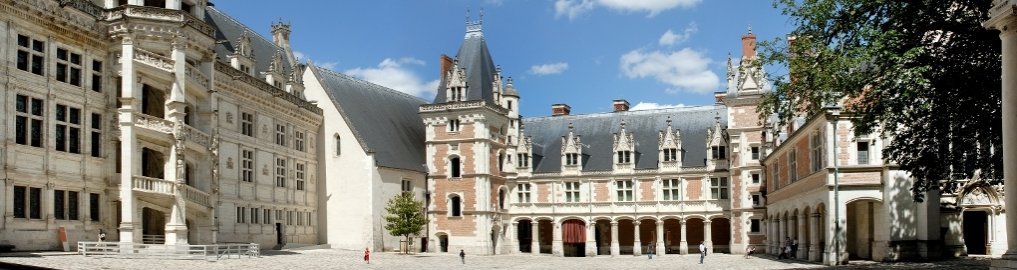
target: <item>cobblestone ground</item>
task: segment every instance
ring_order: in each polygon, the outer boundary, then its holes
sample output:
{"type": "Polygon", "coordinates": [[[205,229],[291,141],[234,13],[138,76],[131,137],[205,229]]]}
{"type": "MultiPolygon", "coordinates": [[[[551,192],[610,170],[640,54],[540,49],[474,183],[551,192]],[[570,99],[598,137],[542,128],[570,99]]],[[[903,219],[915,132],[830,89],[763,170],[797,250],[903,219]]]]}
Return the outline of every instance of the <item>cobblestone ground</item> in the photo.
{"type": "MultiPolygon", "coordinates": [[[[771,257],[751,257],[747,259],[739,255],[715,254],[707,256],[705,265],[698,264],[699,255],[671,255],[649,259],[644,256],[637,257],[631,256],[583,258],[567,258],[538,255],[467,256],[465,266],[456,254],[418,254],[404,255],[392,253],[372,254],[372,264],[365,264],[362,260],[362,253],[358,251],[334,250],[300,250],[296,251],[266,251],[261,258],[230,259],[214,261],[200,260],[177,260],[146,258],[125,258],[87,257],[65,253],[25,253],[4,255],[0,259],[0,269],[20,269],[26,266],[61,269],[150,269],[157,270],[180,269],[298,269],[302,270],[321,269],[663,269],[803,269],[824,268],[820,265],[786,260],[782,261],[775,260],[771,257]]],[[[982,258],[967,258],[954,260],[931,262],[893,263],[852,262],[849,266],[836,267],[842,269],[963,269],[967,270],[988,269],[989,260],[982,258]]]]}

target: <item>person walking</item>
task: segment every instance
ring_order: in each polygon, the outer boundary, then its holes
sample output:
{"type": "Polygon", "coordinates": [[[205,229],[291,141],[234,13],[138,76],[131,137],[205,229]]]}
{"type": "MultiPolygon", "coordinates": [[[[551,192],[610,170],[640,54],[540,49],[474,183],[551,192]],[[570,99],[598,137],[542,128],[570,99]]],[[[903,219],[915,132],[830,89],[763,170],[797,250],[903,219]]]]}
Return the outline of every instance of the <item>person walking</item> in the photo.
{"type": "Polygon", "coordinates": [[[704,263],[704,259],[707,254],[705,243],[706,242],[701,242],[701,243],[699,246],[700,251],[701,255],[699,264],[703,264],[704,263]]]}
{"type": "Polygon", "coordinates": [[[99,242],[104,242],[106,238],[106,234],[103,229],[99,229],[98,232],[98,237],[97,237],[99,242]]]}
{"type": "Polygon", "coordinates": [[[369,248],[365,247],[364,254],[364,261],[368,264],[370,264],[370,253],[369,248]]]}
{"type": "Polygon", "coordinates": [[[791,247],[791,257],[797,259],[797,255],[799,246],[799,243],[797,239],[798,238],[794,239],[793,239],[791,247]]]}
{"type": "Polygon", "coordinates": [[[652,259],[654,250],[652,247],[654,246],[654,244],[653,242],[649,242],[646,248],[646,254],[647,254],[649,259],[652,259]]]}
{"type": "Polygon", "coordinates": [[[463,249],[462,248],[459,255],[461,258],[462,264],[465,264],[465,253],[463,249]]]}

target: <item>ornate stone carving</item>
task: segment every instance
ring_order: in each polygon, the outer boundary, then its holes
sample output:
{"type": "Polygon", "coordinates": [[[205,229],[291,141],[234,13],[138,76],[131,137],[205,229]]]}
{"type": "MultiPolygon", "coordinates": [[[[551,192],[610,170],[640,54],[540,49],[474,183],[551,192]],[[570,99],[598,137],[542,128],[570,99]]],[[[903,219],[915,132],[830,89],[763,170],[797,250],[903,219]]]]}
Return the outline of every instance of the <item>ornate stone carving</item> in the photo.
{"type": "Polygon", "coordinates": [[[228,157],[226,163],[227,169],[233,169],[233,161],[232,157],[228,157]]]}
{"type": "Polygon", "coordinates": [[[962,205],[987,205],[992,204],[992,201],[986,193],[979,186],[978,188],[973,188],[969,193],[965,194],[962,201],[962,205]]]}
{"type": "Polygon", "coordinates": [[[230,112],[226,112],[226,122],[230,124],[234,123],[233,122],[233,114],[230,112]]]}

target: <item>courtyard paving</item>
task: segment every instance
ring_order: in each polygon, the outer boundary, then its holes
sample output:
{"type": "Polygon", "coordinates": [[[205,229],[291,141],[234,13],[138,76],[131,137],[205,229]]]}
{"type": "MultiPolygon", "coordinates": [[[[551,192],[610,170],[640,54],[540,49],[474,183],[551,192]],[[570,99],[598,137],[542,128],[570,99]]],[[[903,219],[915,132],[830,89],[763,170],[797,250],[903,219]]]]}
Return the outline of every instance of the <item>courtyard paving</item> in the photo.
{"type": "MultiPolygon", "coordinates": [[[[0,254],[0,269],[23,269],[27,266],[58,269],[152,269],[157,270],[180,269],[298,269],[302,270],[321,269],[611,269],[809,269],[825,267],[816,264],[786,260],[779,261],[769,257],[753,257],[745,258],[739,255],[717,254],[708,255],[704,264],[700,265],[698,255],[678,255],[656,256],[651,260],[644,256],[631,256],[580,258],[565,258],[546,255],[515,255],[477,256],[467,254],[466,264],[462,264],[457,254],[419,254],[373,253],[371,265],[363,263],[361,251],[320,249],[314,250],[279,251],[265,251],[261,258],[230,259],[214,261],[200,260],[176,260],[149,258],[126,258],[86,257],[69,253],[28,253],[0,254]]],[[[985,258],[965,258],[953,260],[930,262],[892,263],[853,262],[847,266],[835,267],[841,269],[963,269],[967,270],[988,269],[989,260],[985,258]]]]}

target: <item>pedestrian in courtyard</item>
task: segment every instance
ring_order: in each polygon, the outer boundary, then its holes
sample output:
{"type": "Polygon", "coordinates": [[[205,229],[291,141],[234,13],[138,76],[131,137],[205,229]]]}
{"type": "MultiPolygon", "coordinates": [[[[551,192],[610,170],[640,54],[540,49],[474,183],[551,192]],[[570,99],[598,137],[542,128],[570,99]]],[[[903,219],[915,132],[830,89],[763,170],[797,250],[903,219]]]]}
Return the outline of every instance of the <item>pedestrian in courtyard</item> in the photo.
{"type": "Polygon", "coordinates": [[[647,254],[649,259],[652,259],[654,250],[653,248],[654,244],[655,243],[651,242],[647,245],[646,250],[646,254],[647,254]]]}
{"type": "Polygon", "coordinates": [[[368,264],[370,264],[370,253],[369,248],[365,247],[364,254],[364,261],[368,264]]]}
{"type": "Polygon", "coordinates": [[[755,247],[751,246],[749,246],[746,250],[744,258],[747,259],[754,253],[755,249],[755,247]]]}
{"type": "Polygon", "coordinates": [[[461,258],[462,264],[465,264],[465,253],[463,249],[462,248],[459,255],[461,258]]]}
{"type": "Polygon", "coordinates": [[[98,234],[98,241],[101,242],[105,241],[106,237],[106,234],[103,229],[99,229],[98,234]]]}
{"type": "Polygon", "coordinates": [[[700,263],[698,264],[702,264],[704,263],[704,259],[707,254],[705,243],[706,242],[701,242],[700,246],[699,244],[700,254],[701,252],[700,263]]]}
{"type": "Polygon", "coordinates": [[[791,254],[789,255],[793,258],[795,258],[797,259],[798,248],[799,244],[797,239],[794,239],[792,242],[791,254]]]}

